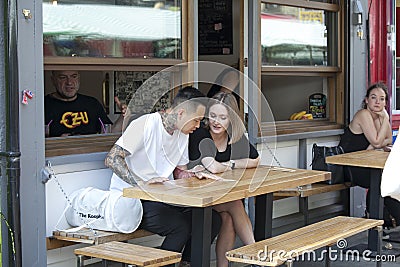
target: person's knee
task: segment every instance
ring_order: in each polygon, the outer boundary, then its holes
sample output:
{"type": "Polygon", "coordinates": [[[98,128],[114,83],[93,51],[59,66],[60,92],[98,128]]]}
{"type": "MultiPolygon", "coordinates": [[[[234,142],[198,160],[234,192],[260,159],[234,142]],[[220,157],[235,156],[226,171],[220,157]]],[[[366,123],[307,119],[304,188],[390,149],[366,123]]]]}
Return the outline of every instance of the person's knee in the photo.
{"type": "Polygon", "coordinates": [[[181,219],[181,220],[174,221],[176,222],[170,227],[174,229],[171,232],[171,234],[177,234],[181,236],[183,238],[188,240],[190,238],[191,234],[191,223],[188,221],[181,219]]]}
{"type": "Polygon", "coordinates": [[[142,221],[142,227],[145,229],[163,236],[174,235],[179,236],[179,239],[186,240],[190,238],[191,230],[191,222],[190,217],[185,216],[182,212],[169,206],[157,203],[145,202],[143,206],[144,208],[144,215],[142,221]]]}
{"type": "Polygon", "coordinates": [[[188,240],[190,240],[191,234],[191,227],[190,222],[188,222],[184,220],[178,220],[174,219],[172,223],[168,223],[166,226],[165,231],[160,235],[165,236],[165,238],[161,247],[163,249],[179,252],[181,252],[188,240]]]}
{"type": "Polygon", "coordinates": [[[223,226],[224,230],[230,228],[234,228],[232,216],[227,212],[222,212],[220,213],[222,224],[222,228],[223,226]]]}
{"type": "Polygon", "coordinates": [[[242,200],[238,200],[231,202],[232,208],[233,209],[235,210],[244,209],[244,206],[242,200]]]}

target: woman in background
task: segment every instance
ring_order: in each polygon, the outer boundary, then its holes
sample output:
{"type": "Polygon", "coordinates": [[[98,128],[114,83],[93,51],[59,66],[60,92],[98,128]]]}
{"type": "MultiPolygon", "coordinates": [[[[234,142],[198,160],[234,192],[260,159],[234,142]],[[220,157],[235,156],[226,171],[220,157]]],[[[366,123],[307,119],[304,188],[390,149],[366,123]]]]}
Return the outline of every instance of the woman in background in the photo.
{"type": "Polygon", "coordinates": [[[239,74],[240,72],[235,69],[229,68],[224,70],[219,74],[214,83],[211,87],[207,94],[207,97],[211,98],[215,95],[220,92],[230,93],[234,95],[237,102],[238,107],[240,106],[239,85],[240,78],[239,74]]]}
{"type": "MultiPolygon", "coordinates": [[[[386,85],[382,83],[376,83],[369,87],[363,100],[362,109],[357,112],[342,136],[339,144],[343,149],[345,153],[363,150],[376,149],[383,149],[389,151],[392,143],[392,133],[388,114],[385,109],[388,99],[388,94],[386,85]]],[[[356,185],[366,188],[370,187],[370,172],[369,168],[357,167],[348,167],[349,172],[345,172],[347,179],[352,181],[356,185]]],[[[390,197],[384,197],[384,203],[390,215],[393,216],[397,223],[400,223],[400,202],[390,197]]],[[[367,195],[367,213],[369,210],[369,192],[367,195]]]]}

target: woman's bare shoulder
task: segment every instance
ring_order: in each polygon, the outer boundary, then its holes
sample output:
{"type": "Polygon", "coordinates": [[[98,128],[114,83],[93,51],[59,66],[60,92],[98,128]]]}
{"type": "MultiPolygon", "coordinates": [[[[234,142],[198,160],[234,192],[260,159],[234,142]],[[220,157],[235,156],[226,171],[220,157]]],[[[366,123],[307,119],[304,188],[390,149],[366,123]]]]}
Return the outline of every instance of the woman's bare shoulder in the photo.
{"type": "Polygon", "coordinates": [[[352,120],[349,126],[352,132],[356,134],[362,133],[363,132],[362,125],[364,125],[369,118],[373,118],[372,117],[369,111],[365,109],[360,109],[362,110],[357,111],[352,120]]]}
{"type": "Polygon", "coordinates": [[[368,118],[372,118],[371,112],[366,109],[360,109],[359,112],[358,110],[354,116],[353,120],[356,119],[362,120],[363,119],[368,118]]]}

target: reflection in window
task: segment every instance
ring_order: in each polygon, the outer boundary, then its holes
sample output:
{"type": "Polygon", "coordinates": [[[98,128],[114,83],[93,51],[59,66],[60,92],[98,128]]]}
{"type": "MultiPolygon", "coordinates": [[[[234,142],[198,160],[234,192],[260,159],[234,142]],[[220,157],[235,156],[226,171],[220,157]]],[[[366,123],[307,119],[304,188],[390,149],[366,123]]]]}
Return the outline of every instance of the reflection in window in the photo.
{"type": "Polygon", "coordinates": [[[65,56],[135,58],[164,58],[181,59],[181,0],[148,1],[136,0],[117,0],[115,5],[115,0],[89,1],[67,0],[43,2],[43,30],[44,56],[65,56]]]}
{"type": "Polygon", "coordinates": [[[332,16],[329,12],[321,10],[316,10],[272,4],[262,4],[261,27],[262,64],[275,66],[279,65],[290,66],[331,66],[335,63],[331,59],[332,52],[328,46],[329,30],[329,15],[332,16]]]}

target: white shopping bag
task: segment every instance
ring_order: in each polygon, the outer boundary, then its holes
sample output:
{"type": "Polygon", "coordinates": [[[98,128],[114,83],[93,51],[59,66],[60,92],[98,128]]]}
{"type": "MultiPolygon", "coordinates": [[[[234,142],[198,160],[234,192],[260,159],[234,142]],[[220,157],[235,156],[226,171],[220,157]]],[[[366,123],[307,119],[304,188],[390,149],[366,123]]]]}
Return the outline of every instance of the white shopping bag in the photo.
{"type": "Polygon", "coordinates": [[[381,193],[382,197],[389,196],[400,201],[400,137],[398,137],[395,142],[393,146],[386,162],[384,168],[382,175],[381,186],[381,193]]]}

